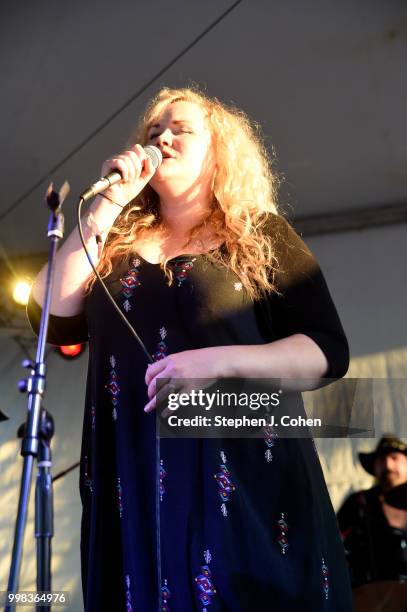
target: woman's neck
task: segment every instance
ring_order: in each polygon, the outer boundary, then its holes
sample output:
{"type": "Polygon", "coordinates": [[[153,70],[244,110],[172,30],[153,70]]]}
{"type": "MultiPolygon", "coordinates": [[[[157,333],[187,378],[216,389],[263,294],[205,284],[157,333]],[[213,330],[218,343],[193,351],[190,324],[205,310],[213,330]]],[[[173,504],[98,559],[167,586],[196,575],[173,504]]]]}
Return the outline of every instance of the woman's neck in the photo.
{"type": "Polygon", "coordinates": [[[160,214],[163,225],[170,234],[179,235],[185,235],[194,227],[202,222],[209,214],[211,207],[211,203],[209,198],[191,198],[183,194],[184,195],[162,198],[160,198],[160,214]]]}

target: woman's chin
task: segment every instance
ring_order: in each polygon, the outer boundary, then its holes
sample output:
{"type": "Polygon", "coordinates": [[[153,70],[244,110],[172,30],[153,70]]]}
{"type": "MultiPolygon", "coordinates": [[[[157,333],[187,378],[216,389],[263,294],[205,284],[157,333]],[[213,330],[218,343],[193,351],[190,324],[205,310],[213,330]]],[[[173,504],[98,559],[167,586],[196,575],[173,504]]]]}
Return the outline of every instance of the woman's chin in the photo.
{"type": "Polygon", "coordinates": [[[170,184],[174,184],[174,188],[178,183],[182,183],[184,182],[175,169],[168,166],[162,164],[157,170],[149,182],[151,186],[155,189],[162,185],[166,183],[170,184]]]}
{"type": "Polygon", "coordinates": [[[160,166],[157,169],[155,173],[150,181],[151,184],[152,182],[158,180],[162,180],[170,176],[174,176],[174,168],[173,168],[168,164],[167,160],[164,160],[160,166]]]}

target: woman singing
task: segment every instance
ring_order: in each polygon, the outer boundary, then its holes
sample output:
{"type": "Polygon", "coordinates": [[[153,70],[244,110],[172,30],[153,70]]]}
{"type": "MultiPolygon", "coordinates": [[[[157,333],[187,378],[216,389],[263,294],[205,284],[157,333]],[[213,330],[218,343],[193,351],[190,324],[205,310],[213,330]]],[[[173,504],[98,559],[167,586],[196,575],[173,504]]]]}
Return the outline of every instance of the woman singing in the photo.
{"type": "MultiPolygon", "coordinates": [[[[298,389],[300,379],[317,380],[343,377],[348,367],[348,344],[321,271],[312,254],[276,208],[276,180],[256,128],[244,113],[192,89],[162,89],[148,106],[126,150],[103,164],[102,176],[117,168],[123,180],[93,200],[84,228],[87,247],[118,306],[137,330],[154,360],[151,365],[95,280],[75,229],[58,252],[48,340],[55,345],[89,341],[89,365],[82,447],[80,487],[83,509],[81,551],[84,600],[86,612],[117,610],[227,612],[351,612],[351,595],[340,535],[312,438],[287,438],[269,430],[257,439],[162,439],[156,444],[156,379],[296,379],[298,389]],[[161,149],[163,161],[156,172],[143,147],[149,143],[161,149]]],[[[41,270],[33,287],[28,313],[34,329],[39,325],[46,270],[41,270]]]]}

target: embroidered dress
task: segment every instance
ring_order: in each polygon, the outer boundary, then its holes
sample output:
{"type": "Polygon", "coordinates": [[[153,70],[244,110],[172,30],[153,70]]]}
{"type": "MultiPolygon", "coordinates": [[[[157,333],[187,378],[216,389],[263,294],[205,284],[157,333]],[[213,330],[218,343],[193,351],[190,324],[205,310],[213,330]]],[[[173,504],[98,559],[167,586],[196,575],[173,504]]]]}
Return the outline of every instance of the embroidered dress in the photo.
{"type": "MultiPolygon", "coordinates": [[[[336,521],[312,439],[281,438],[270,427],[257,439],[156,439],[155,414],[142,411],[148,400],[144,380],[147,362],[144,354],[112,308],[97,283],[85,301],[85,311],[75,317],[51,317],[48,339],[52,342],[65,344],[89,340],[89,367],[83,433],[80,487],[83,509],[81,550],[83,590],[86,612],[131,610],[183,612],[249,612],[255,611],[290,612],[351,612],[351,595],[343,548],[336,521]]],[[[155,360],[175,352],[212,346],[260,344],[299,333],[309,335],[327,356],[330,377],[341,377],[347,369],[348,349],[344,333],[321,272],[310,252],[284,219],[270,215],[270,222],[281,264],[277,279],[281,295],[273,294],[254,304],[235,275],[209,261],[207,255],[181,256],[168,262],[174,267],[174,282],[170,287],[159,265],[150,264],[134,252],[126,261],[115,265],[106,282],[109,290],[137,330],[155,360]]],[[[37,328],[40,309],[31,299],[28,312],[33,329],[37,328]]]]}

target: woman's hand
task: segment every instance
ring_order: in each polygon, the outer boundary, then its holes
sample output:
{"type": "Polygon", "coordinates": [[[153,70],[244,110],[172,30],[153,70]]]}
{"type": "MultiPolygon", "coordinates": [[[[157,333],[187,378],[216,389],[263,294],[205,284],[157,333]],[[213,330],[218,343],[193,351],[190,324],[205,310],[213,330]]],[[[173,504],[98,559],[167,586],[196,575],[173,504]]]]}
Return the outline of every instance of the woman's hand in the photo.
{"type": "Polygon", "coordinates": [[[124,206],[136,197],[140,193],[147,183],[153,176],[155,169],[151,160],[141,145],[137,144],[127,150],[112,158],[105,161],[101,170],[101,176],[104,176],[113,170],[118,170],[122,176],[122,180],[105,191],[106,196],[114,202],[121,206],[124,206]]]}
{"type": "Polygon", "coordinates": [[[190,350],[172,354],[148,366],[145,377],[145,381],[148,388],[147,393],[150,400],[143,410],[146,412],[150,412],[156,408],[157,398],[157,378],[170,380],[159,392],[158,401],[165,400],[170,392],[185,393],[189,393],[192,389],[201,388],[203,383],[206,388],[222,376],[222,370],[219,359],[220,356],[219,351],[222,347],[209,347],[209,348],[190,350]],[[182,380],[182,386],[179,385],[182,380]]]}
{"type": "Polygon", "coordinates": [[[165,399],[170,392],[189,392],[194,388],[202,387],[202,379],[209,379],[207,386],[221,378],[234,378],[265,379],[278,382],[279,387],[287,391],[304,391],[316,389],[332,381],[324,378],[329,366],[326,356],[314,340],[303,334],[296,334],[270,343],[255,345],[232,345],[211,347],[172,354],[162,360],[148,366],[145,379],[148,389],[149,402],[144,409],[148,413],[156,407],[156,378],[169,378],[169,383],[159,393],[158,402],[165,399]],[[183,384],[181,390],[178,379],[182,380],[183,384]]]}

